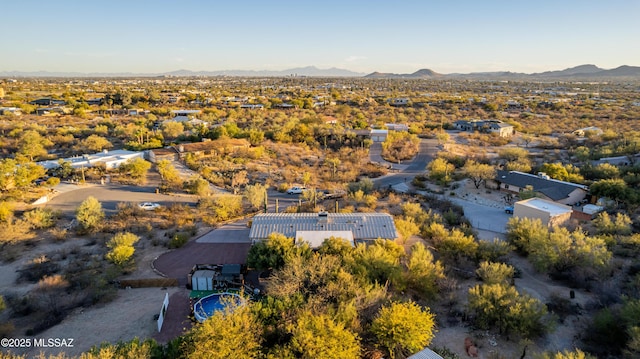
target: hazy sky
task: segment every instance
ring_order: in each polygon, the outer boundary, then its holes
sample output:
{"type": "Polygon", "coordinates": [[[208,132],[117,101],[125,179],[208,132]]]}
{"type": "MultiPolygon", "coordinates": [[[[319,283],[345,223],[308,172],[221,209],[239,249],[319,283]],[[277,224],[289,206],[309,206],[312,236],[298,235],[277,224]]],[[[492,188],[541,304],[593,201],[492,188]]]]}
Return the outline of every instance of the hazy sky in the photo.
{"type": "Polygon", "coordinates": [[[321,68],[336,67],[367,73],[375,71],[404,73],[426,68],[442,73],[504,70],[518,72],[534,72],[567,68],[582,64],[594,64],[606,69],[624,65],[640,65],[640,0],[503,0],[402,1],[356,0],[293,1],[173,0],[5,0],[0,3],[0,30],[1,34],[0,71],[142,72],[146,73],[179,70],[278,70],[313,65],[321,68]]]}

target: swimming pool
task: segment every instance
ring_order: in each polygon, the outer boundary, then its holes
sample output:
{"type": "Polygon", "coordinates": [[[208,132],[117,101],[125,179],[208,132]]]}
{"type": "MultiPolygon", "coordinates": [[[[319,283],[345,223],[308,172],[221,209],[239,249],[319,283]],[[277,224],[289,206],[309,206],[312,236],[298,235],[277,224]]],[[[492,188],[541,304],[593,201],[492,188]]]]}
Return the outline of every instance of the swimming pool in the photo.
{"type": "Polygon", "coordinates": [[[222,310],[229,305],[240,305],[244,304],[244,300],[240,295],[233,293],[225,292],[223,293],[217,293],[206,296],[198,300],[194,305],[194,316],[198,322],[202,322],[212,315],[216,311],[222,310]]]}

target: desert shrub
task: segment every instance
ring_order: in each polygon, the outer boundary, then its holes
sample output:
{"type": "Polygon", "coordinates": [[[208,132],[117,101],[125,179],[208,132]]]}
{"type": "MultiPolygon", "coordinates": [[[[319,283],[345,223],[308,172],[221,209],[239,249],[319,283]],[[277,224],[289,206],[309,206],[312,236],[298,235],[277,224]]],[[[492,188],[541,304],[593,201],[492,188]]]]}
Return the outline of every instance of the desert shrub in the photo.
{"type": "Polygon", "coordinates": [[[76,211],[76,219],[79,225],[82,230],[89,233],[95,231],[101,225],[105,215],[102,209],[101,203],[95,198],[90,196],[80,204],[76,211]]]}
{"type": "Polygon", "coordinates": [[[139,237],[132,233],[126,232],[116,233],[112,239],[107,242],[107,246],[112,250],[106,254],[106,258],[118,266],[123,266],[129,262],[135,251],[133,245],[139,241],[139,237]]]}
{"type": "Polygon", "coordinates": [[[68,232],[67,229],[57,227],[50,229],[49,232],[53,237],[55,240],[60,241],[64,241],[67,237],[68,232]]]}
{"type": "Polygon", "coordinates": [[[28,223],[31,228],[38,229],[42,229],[49,228],[55,225],[58,217],[58,214],[49,209],[45,208],[38,208],[24,213],[23,218],[28,223]]]}
{"type": "Polygon", "coordinates": [[[9,223],[12,219],[14,215],[14,208],[13,204],[7,201],[0,201],[0,223],[9,223]]]}
{"type": "Polygon", "coordinates": [[[508,284],[513,277],[514,273],[514,269],[512,266],[505,264],[501,263],[485,262],[480,263],[480,267],[476,271],[476,273],[483,282],[487,284],[508,284]]]}
{"type": "Polygon", "coordinates": [[[177,233],[173,236],[169,242],[168,247],[173,249],[182,247],[183,245],[187,243],[190,237],[189,234],[182,232],[178,233],[177,233]]]}
{"type": "Polygon", "coordinates": [[[24,267],[19,270],[18,280],[22,280],[30,282],[36,282],[44,277],[56,274],[59,270],[60,266],[45,255],[40,255],[27,263],[24,267]]]}
{"type": "Polygon", "coordinates": [[[25,316],[29,315],[33,313],[37,310],[36,301],[33,300],[30,295],[17,294],[13,293],[5,294],[5,298],[7,305],[7,307],[11,308],[13,315],[18,317],[25,316]]]}

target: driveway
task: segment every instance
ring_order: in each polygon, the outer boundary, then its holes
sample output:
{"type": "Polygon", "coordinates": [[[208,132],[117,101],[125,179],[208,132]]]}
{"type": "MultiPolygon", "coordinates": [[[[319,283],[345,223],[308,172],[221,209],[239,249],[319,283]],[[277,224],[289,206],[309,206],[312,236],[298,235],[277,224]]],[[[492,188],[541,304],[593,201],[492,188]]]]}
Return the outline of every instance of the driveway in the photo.
{"type": "Polygon", "coordinates": [[[191,196],[173,196],[155,193],[155,187],[150,186],[110,185],[93,185],[86,187],[76,185],[76,189],[68,187],[65,192],[59,194],[46,204],[46,207],[59,211],[64,215],[70,217],[75,215],[75,211],[82,202],[91,195],[101,202],[103,208],[107,214],[114,214],[118,203],[125,202],[156,202],[162,205],[166,206],[177,203],[195,205],[198,198],[191,196]]]}
{"type": "Polygon", "coordinates": [[[200,237],[195,241],[198,243],[240,243],[242,244],[251,243],[249,236],[250,229],[248,226],[249,219],[244,219],[242,220],[224,225],[209,232],[200,237]]]}
{"type": "MultiPolygon", "coordinates": [[[[488,232],[484,235],[491,238],[483,238],[479,236],[482,239],[493,239],[498,234],[502,234],[506,233],[506,227],[507,223],[512,216],[504,212],[504,208],[497,208],[494,206],[488,206],[469,201],[463,200],[459,198],[452,197],[446,199],[463,207],[464,214],[471,224],[472,228],[488,232]]],[[[503,237],[499,235],[496,237],[503,237]]]]}

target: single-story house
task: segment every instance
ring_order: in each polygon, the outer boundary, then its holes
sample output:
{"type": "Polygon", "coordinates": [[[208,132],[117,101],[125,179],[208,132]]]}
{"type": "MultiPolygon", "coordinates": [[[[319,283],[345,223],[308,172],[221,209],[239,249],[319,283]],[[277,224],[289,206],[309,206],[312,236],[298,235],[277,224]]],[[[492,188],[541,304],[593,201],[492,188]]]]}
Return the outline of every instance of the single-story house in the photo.
{"type": "Polygon", "coordinates": [[[35,105],[46,106],[63,106],[67,103],[63,100],[58,100],[50,98],[41,98],[29,102],[29,104],[35,105]]]}
{"type": "Polygon", "coordinates": [[[246,109],[257,109],[261,110],[264,109],[264,105],[262,104],[243,104],[239,106],[241,107],[239,108],[246,109]]]}
{"type": "Polygon", "coordinates": [[[454,127],[460,131],[473,132],[477,131],[480,132],[496,133],[501,137],[508,137],[512,136],[516,132],[513,126],[507,123],[497,120],[459,120],[454,122],[454,127]]]}
{"type": "Polygon", "coordinates": [[[534,197],[526,200],[516,202],[514,205],[513,216],[521,218],[540,219],[542,223],[548,226],[558,225],[562,225],[570,219],[572,215],[572,207],[552,201],[534,197]]]}
{"type": "Polygon", "coordinates": [[[0,107],[0,115],[10,114],[17,115],[21,115],[21,109],[16,107],[0,107]]]}
{"type": "Polygon", "coordinates": [[[492,122],[488,123],[488,132],[498,134],[498,136],[503,137],[509,137],[514,135],[515,131],[514,127],[512,125],[502,122],[492,122]]]}
{"type": "Polygon", "coordinates": [[[187,116],[199,114],[201,113],[201,110],[172,110],[171,112],[175,118],[175,116],[187,116]]]}
{"type": "Polygon", "coordinates": [[[408,105],[409,101],[409,99],[407,98],[390,98],[392,99],[388,99],[388,103],[393,106],[404,106],[408,105]]]}
{"type": "MultiPolygon", "coordinates": [[[[135,158],[144,158],[144,152],[123,150],[114,150],[110,151],[104,150],[104,151],[96,153],[62,159],[62,160],[70,163],[72,168],[79,168],[84,167],[89,168],[102,163],[108,169],[113,169],[118,167],[124,163],[135,158]]],[[[36,163],[47,170],[53,168],[59,167],[58,160],[48,160],[36,163]]]]}
{"type": "Polygon", "coordinates": [[[528,185],[532,187],[533,191],[541,195],[545,198],[561,204],[572,205],[585,199],[588,191],[588,186],[552,179],[543,173],[537,175],[515,171],[507,171],[499,170],[495,179],[498,184],[500,189],[508,192],[519,193],[526,190],[528,185]]]}
{"type": "Polygon", "coordinates": [[[333,213],[321,212],[319,213],[268,213],[256,215],[252,221],[249,237],[254,243],[266,239],[272,233],[279,233],[291,238],[295,238],[296,242],[305,241],[310,243],[313,248],[320,246],[325,239],[332,237],[339,237],[347,240],[353,244],[370,242],[379,239],[386,239],[393,240],[399,237],[392,216],[385,213],[333,213]]]}

